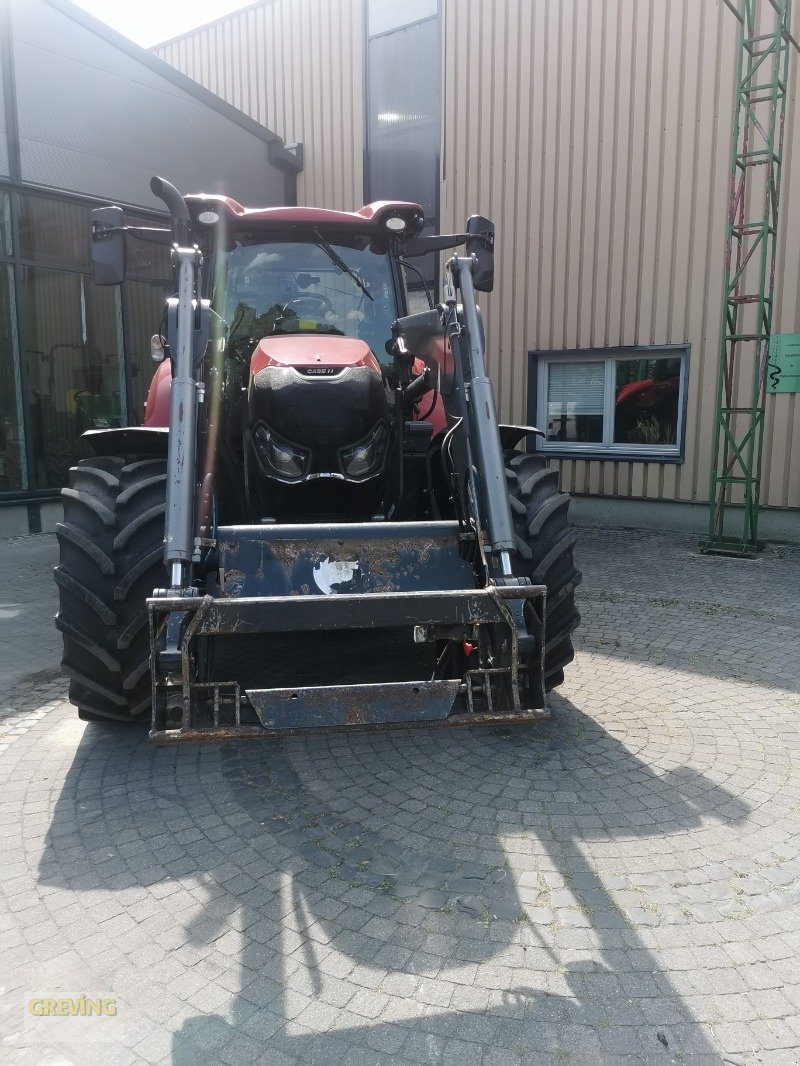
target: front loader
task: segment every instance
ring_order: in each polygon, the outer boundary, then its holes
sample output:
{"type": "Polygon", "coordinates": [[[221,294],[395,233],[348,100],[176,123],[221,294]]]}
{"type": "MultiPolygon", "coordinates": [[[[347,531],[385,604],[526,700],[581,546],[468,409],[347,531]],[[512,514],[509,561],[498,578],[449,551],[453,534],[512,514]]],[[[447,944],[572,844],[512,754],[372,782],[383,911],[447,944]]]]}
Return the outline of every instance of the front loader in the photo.
{"type": "Polygon", "coordinates": [[[545,693],[562,682],[579,618],[575,608],[574,531],[567,524],[568,497],[558,492],[557,473],[526,448],[536,428],[499,424],[485,359],[484,330],[475,294],[493,286],[494,227],[487,219],[472,215],[463,234],[422,237],[423,211],[415,204],[381,201],[353,213],[307,208],[246,209],[227,197],[181,195],[170,183],[155,177],[150,185],[172,215],[170,228],[125,227],[119,207],[93,212],[92,243],[96,282],[117,285],[124,279],[125,241],[136,238],[170,243],[177,284],[152,347],[158,366],[149,391],[144,426],[91,430],[83,436],[93,455],[72,467],[59,526],[58,615],[71,698],[83,720],[150,720],[154,742],[259,737],[314,730],[531,721],[547,716],[545,693]],[[404,274],[414,256],[462,247],[446,264],[442,302],[409,315],[404,274]]]}

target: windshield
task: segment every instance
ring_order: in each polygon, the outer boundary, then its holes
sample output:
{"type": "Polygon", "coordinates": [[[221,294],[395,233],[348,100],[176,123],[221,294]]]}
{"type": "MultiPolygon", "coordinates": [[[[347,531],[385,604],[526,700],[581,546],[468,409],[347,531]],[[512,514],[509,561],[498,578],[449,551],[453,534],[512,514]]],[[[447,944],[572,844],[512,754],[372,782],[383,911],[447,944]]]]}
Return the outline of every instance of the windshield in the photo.
{"type": "Polygon", "coordinates": [[[399,315],[389,255],[370,251],[368,238],[357,238],[344,244],[311,231],[299,239],[258,242],[243,240],[225,253],[216,288],[215,307],[227,324],[229,348],[239,342],[255,342],[267,336],[314,332],[346,336],[364,340],[378,359],[385,363],[389,361],[384,343],[391,338],[391,325],[399,315]]]}

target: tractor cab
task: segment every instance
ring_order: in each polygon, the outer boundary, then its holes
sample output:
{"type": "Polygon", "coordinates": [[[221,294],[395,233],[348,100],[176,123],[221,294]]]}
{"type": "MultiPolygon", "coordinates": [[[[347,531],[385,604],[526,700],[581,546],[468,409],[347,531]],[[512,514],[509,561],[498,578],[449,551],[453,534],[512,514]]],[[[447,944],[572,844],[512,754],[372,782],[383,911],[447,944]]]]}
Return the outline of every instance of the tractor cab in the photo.
{"type": "MultiPolygon", "coordinates": [[[[211,304],[219,322],[227,424],[242,428],[243,471],[230,470],[229,484],[243,482],[245,491],[239,501],[229,500],[226,509],[235,521],[352,522],[420,516],[419,479],[405,457],[412,436],[417,450],[430,444],[434,425],[421,426],[420,413],[433,414],[438,400],[426,379],[412,402],[405,390],[425,366],[405,366],[394,339],[395,324],[408,310],[398,255],[400,245],[417,236],[424,220],[420,206],[406,203],[377,203],[351,213],[305,208],[279,208],[249,212],[227,198],[186,197],[204,248],[211,304]]],[[[435,416],[440,429],[445,425],[441,401],[435,416]]]]}

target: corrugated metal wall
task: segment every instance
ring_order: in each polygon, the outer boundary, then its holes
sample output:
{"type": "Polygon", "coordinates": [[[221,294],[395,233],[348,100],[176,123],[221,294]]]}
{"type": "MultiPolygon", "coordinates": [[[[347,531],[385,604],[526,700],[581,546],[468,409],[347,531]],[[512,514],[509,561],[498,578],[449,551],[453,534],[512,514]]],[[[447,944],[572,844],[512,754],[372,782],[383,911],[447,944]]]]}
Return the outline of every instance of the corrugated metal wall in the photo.
{"type": "MultiPolygon", "coordinates": [[[[527,350],[690,341],[692,348],[685,463],[681,464],[563,461],[563,486],[573,492],[675,500],[707,500],[718,348],[736,36],[736,20],[720,0],[443,0],[443,119],[441,229],[461,227],[467,214],[478,211],[494,218],[498,231],[497,291],[483,300],[488,326],[491,367],[504,417],[525,419],[527,350]]],[[[308,203],[350,208],[361,203],[363,136],[363,12],[361,0],[270,0],[158,49],[157,53],[286,138],[303,140],[307,159],[299,196],[308,203]]],[[[792,56],[774,329],[800,331],[800,113],[797,106],[798,64],[792,56]]],[[[800,404],[794,395],[768,396],[763,503],[800,507],[800,404]]]]}
{"type": "Polygon", "coordinates": [[[305,164],[298,182],[298,203],[350,210],[363,203],[363,103],[364,17],[362,0],[267,0],[154,49],[155,53],[291,143],[301,140],[305,147],[305,164]]]}
{"type": "MultiPolygon", "coordinates": [[[[460,227],[468,214],[477,210],[496,220],[499,250],[496,292],[485,300],[492,373],[504,415],[525,418],[526,350],[690,342],[692,347],[685,464],[563,461],[563,487],[578,493],[704,501],[708,496],[719,329],[737,21],[719,0],[444,0],[444,126],[442,227],[460,227]]],[[[800,116],[797,109],[797,55],[791,67],[791,101],[788,108],[775,329],[800,330],[800,116]]],[[[763,503],[800,507],[800,405],[794,395],[768,396],[763,503]]]]}

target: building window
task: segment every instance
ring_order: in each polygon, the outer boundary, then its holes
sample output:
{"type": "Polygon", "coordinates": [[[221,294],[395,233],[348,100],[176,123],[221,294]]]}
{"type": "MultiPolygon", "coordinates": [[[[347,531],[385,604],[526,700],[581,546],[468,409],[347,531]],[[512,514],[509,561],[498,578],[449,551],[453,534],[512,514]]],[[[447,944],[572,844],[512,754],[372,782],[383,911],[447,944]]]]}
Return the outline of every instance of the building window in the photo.
{"type": "Polygon", "coordinates": [[[94,287],[89,275],[38,268],[26,268],[22,303],[28,390],[27,400],[33,464],[31,487],[39,490],[60,488],[66,483],[70,466],[86,454],[79,442],[82,433],[89,429],[119,427],[125,424],[122,349],[118,295],[115,289],[94,287]]]}
{"type": "MultiPolygon", "coordinates": [[[[174,293],[175,288],[169,246],[134,238],[127,241],[127,278],[122,287],[122,303],[125,332],[125,344],[129,409],[128,418],[130,425],[142,425],[146,398],[151,380],[156,369],[151,356],[151,336],[159,330],[165,310],[165,299],[174,293]]],[[[124,221],[128,225],[149,227],[155,224],[152,219],[127,213],[124,221]]]]}
{"type": "Polygon", "coordinates": [[[667,461],[682,461],[684,449],[686,393],[689,345],[668,345],[643,347],[529,353],[529,417],[546,435],[536,440],[537,450],[559,456],[667,461]]]}
{"type": "MultiPolygon", "coordinates": [[[[141,424],[145,397],[154,369],[150,355],[150,337],[158,328],[164,312],[164,296],[174,290],[169,247],[131,240],[129,244],[129,278],[120,289],[95,287],[91,276],[90,202],[2,187],[0,191],[0,498],[14,499],[21,493],[54,494],[67,480],[69,467],[90,452],[81,437],[86,430],[141,424]]],[[[159,225],[160,218],[130,213],[125,220],[133,225],[159,225]]]]}

